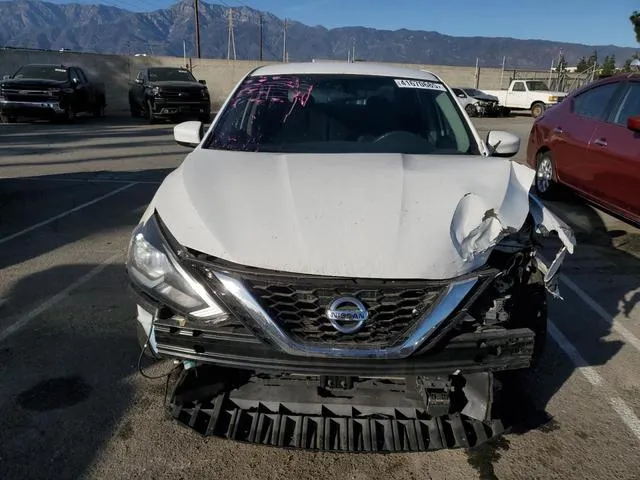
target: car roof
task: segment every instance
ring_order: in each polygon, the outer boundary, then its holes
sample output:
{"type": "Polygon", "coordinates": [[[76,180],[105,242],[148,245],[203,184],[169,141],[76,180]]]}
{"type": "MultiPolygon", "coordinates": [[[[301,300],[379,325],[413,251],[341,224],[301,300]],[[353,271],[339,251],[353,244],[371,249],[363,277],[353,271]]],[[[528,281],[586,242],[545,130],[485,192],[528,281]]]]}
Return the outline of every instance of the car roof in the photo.
{"type": "Polygon", "coordinates": [[[408,78],[419,80],[432,81],[442,81],[438,76],[431,72],[417,68],[399,67],[379,63],[359,62],[322,61],[318,62],[303,62],[272,64],[259,67],[250,73],[250,76],[298,74],[336,74],[365,75],[391,77],[408,78]]]}

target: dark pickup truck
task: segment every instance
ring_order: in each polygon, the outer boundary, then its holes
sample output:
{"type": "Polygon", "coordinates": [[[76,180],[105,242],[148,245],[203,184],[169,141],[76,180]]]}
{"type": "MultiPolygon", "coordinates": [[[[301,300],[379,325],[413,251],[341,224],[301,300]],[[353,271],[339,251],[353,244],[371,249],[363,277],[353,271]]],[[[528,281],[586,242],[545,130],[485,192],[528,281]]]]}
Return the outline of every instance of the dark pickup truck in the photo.
{"type": "Polygon", "coordinates": [[[188,69],[172,67],[152,67],[139,72],[135,81],[129,91],[129,100],[130,110],[133,117],[145,117],[151,124],[160,119],[187,118],[194,118],[205,123],[209,123],[211,110],[210,96],[204,80],[198,81],[188,69]]]}
{"type": "Polygon", "coordinates": [[[72,122],[78,113],[90,113],[97,117],[103,117],[106,104],[106,98],[103,84],[90,81],[82,68],[75,66],[68,66],[57,64],[30,64],[23,66],[12,75],[6,75],[0,83],[0,119],[5,123],[14,123],[20,117],[43,118],[56,118],[72,122]]]}

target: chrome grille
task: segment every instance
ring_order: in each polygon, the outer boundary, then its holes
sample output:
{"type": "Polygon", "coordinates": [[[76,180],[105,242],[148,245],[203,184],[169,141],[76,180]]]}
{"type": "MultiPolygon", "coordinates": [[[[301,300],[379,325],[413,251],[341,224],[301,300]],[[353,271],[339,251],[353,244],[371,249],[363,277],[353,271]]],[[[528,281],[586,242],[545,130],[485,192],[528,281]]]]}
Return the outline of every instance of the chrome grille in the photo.
{"type": "Polygon", "coordinates": [[[261,305],[278,324],[290,335],[301,343],[372,346],[395,345],[418,322],[435,302],[446,286],[440,284],[434,285],[395,286],[391,283],[384,285],[353,286],[341,285],[307,285],[296,283],[272,283],[252,280],[244,282],[261,305]],[[332,326],[326,315],[325,311],[332,301],[340,297],[355,297],[362,301],[370,314],[360,331],[350,334],[345,334],[338,331],[332,326]]]}

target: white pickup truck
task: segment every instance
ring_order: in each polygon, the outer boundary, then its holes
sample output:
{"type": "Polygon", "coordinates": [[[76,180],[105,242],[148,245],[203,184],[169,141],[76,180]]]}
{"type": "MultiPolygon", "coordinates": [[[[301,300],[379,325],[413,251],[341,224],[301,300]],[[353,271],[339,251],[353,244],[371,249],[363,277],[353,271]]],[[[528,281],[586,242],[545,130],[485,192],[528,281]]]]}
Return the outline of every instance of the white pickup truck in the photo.
{"type": "Polygon", "coordinates": [[[551,91],[545,82],[541,80],[513,80],[507,90],[482,90],[487,94],[497,97],[501,106],[506,109],[511,110],[530,110],[533,117],[536,118],[542,114],[548,107],[556,104],[563,100],[566,96],[566,92],[559,92],[551,91]]]}

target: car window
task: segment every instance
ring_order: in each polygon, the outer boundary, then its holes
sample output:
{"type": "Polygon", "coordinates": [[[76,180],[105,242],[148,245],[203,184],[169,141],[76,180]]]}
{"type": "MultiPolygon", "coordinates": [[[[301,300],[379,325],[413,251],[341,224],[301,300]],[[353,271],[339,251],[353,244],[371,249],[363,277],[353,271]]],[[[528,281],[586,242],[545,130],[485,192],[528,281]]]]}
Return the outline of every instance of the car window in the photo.
{"type": "Polygon", "coordinates": [[[439,82],[373,76],[309,74],[249,77],[245,79],[230,99],[204,146],[219,149],[270,152],[331,153],[479,154],[479,148],[454,99],[439,82]]]}
{"type": "Polygon", "coordinates": [[[47,65],[29,65],[21,67],[15,74],[14,78],[18,79],[23,78],[27,78],[42,79],[58,81],[68,81],[69,75],[67,68],[47,65]]]}
{"type": "Polygon", "coordinates": [[[533,81],[527,81],[526,83],[529,91],[549,91],[549,88],[546,82],[540,80],[537,80],[533,81]]]}
{"type": "Polygon", "coordinates": [[[76,68],[75,71],[80,81],[80,83],[88,83],[88,80],[84,73],[82,69],[76,68]]]}
{"type": "Polygon", "coordinates": [[[513,91],[522,92],[526,91],[526,89],[524,83],[525,82],[515,82],[513,86],[513,91]]]}
{"type": "Polygon", "coordinates": [[[623,97],[620,105],[615,114],[613,119],[614,123],[625,126],[626,127],[628,118],[634,116],[640,116],[640,82],[631,82],[623,97]]]}
{"type": "Polygon", "coordinates": [[[149,82],[160,81],[189,81],[196,82],[196,80],[193,76],[189,70],[178,68],[151,68],[148,70],[149,78],[149,82]]]}
{"type": "Polygon", "coordinates": [[[619,83],[611,83],[599,86],[586,91],[574,97],[573,112],[578,115],[590,118],[603,118],[610,102],[618,87],[619,83]]]}

